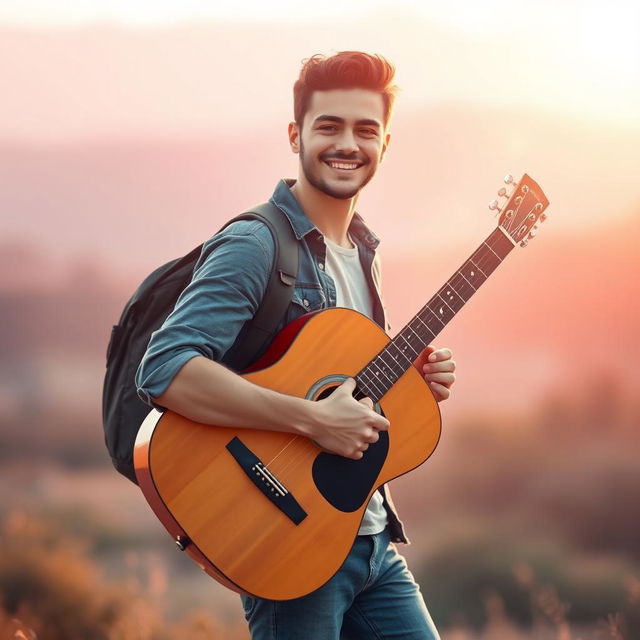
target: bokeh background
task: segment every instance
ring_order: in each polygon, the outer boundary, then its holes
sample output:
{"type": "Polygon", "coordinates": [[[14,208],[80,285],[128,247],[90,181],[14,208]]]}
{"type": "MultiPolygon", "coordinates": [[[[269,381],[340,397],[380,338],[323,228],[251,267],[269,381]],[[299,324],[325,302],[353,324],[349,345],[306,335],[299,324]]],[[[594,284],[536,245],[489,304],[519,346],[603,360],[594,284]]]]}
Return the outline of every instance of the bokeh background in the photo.
{"type": "Polygon", "coordinates": [[[87,639],[248,638],[237,597],[206,576],[177,551],[136,488],[111,470],[102,441],[100,406],[107,340],[124,304],[141,279],[159,264],[185,253],[215,232],[225,220],[269,195],[280,177],[295,176],[297,158],[287,149],[286,126],[292,116],[292,86],[304,57],[352,48],[381,53],[395,63],[400,88],[387,158],[357,207],[382,240],[385,298],[394,330],[398,331],[496,226],[488,207],[507,172],[533,175],[550,199],[549,217],[528,247],[514,252],[437,341],[454,350],[459,375],[451,399],[441,405],[444,428],[440,446],[426,465],[393,483],[394,494],[413,544],[404,549],[445,640],[640,638],[639,378],[640,76],[640,8],[624,0],[454,1],[251,2],[36,0],[6,0],[0,7],[0,578],[0,637],[87,639]]]}

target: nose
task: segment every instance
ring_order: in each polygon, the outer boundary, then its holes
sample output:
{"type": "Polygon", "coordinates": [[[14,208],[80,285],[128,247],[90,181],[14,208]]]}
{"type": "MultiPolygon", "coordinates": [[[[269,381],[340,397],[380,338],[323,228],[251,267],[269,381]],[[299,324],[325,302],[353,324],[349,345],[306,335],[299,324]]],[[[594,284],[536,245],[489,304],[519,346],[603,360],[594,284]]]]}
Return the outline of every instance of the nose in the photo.
{"type": "Polygon", "coordinates": [[[359,150],[359,148],[354,135],[350,129],[344,128],[339,137],[335,142],[336,151],[339,151],[346,154],[355,153],[359,150]]]}

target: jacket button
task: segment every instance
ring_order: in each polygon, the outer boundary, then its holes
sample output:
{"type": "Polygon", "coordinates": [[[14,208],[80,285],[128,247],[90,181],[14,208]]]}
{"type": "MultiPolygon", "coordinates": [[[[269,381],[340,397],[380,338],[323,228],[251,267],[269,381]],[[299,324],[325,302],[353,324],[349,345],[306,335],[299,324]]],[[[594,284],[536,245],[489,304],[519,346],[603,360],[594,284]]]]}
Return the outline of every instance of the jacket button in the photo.
{"type": "Polygon", "coordinates": [[[305,308],[308,308],[310,303],[309,302],[307,299],[303,299],[303,304],[305,308]]]}
{"type": "Polygon", "coordinates": [[[324,270],[324,263],[320,262],[318,265],[320,270],[324,270]]]}

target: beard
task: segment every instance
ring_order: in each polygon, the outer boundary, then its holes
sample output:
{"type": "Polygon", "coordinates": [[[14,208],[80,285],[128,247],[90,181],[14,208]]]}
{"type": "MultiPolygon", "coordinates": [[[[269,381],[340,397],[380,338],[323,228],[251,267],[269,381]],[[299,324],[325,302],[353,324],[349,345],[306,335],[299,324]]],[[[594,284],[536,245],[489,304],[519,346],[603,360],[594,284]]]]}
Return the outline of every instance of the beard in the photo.
{"type": "MultiPolygon", "coordinates": [[[[371,168],[370,163],[366,160],[363,166],[366,172],[363,178],[356,184],[346,182],[342,184],[337,179],[331,183],[323,177],[318,169],[314,168],[312,160],[309,160],[306,156],[303,143],[300,140],[300,160],[303,172],[308,182],[314,187],[323,193],[333,198],[344,200],[353,198],[372,178],[375,173],[375,168],[371,168]]],[[[348,161],[353,161],[356,156],[341,156],[333,155],[332,159],[348,161]]]]}

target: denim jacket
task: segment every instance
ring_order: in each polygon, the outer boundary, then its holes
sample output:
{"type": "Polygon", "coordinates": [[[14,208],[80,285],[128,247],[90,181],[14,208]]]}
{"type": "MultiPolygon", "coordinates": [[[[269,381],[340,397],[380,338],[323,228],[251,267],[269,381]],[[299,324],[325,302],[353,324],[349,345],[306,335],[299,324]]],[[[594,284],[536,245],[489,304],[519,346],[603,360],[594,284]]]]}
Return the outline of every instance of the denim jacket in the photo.
{"type": "MultiPolygon", "coordinates": [[[[154,332],[136,374],[136,384],[139,397],[148,404],[162,410],[153,400],[162,394],[185,363],[193,357],[203,356],[227,365],[232,360],[234,347],[242,338],[242,330],[255,313],[266,289],[274,258],[274,242],[270,231],[262,222],[254,220],[240,220],[229,225],[205,243],[191,282],[177,300],[175,307],[160,329],[154,332]]],[[[305,214],[290,189],[296,180],[283,179],[277,185],[271,200],[287,217],[299,242],[299,265],[291,303],[276,332],[300,315],[336,305],[336,288],[332,279],[325,271],[326,246],[322,235],[305,214]]],[[[348,231],[358,247],[363,270],[372,295],[374,321],[388,331],[380,289],[380,264],[375,252],[380,240],[366,227],[360,215],[355,213],[348,231]]],[[[387,489],[383,485],[380,489],[388,515],[392,541],[408,543],[387,489]]]]}

